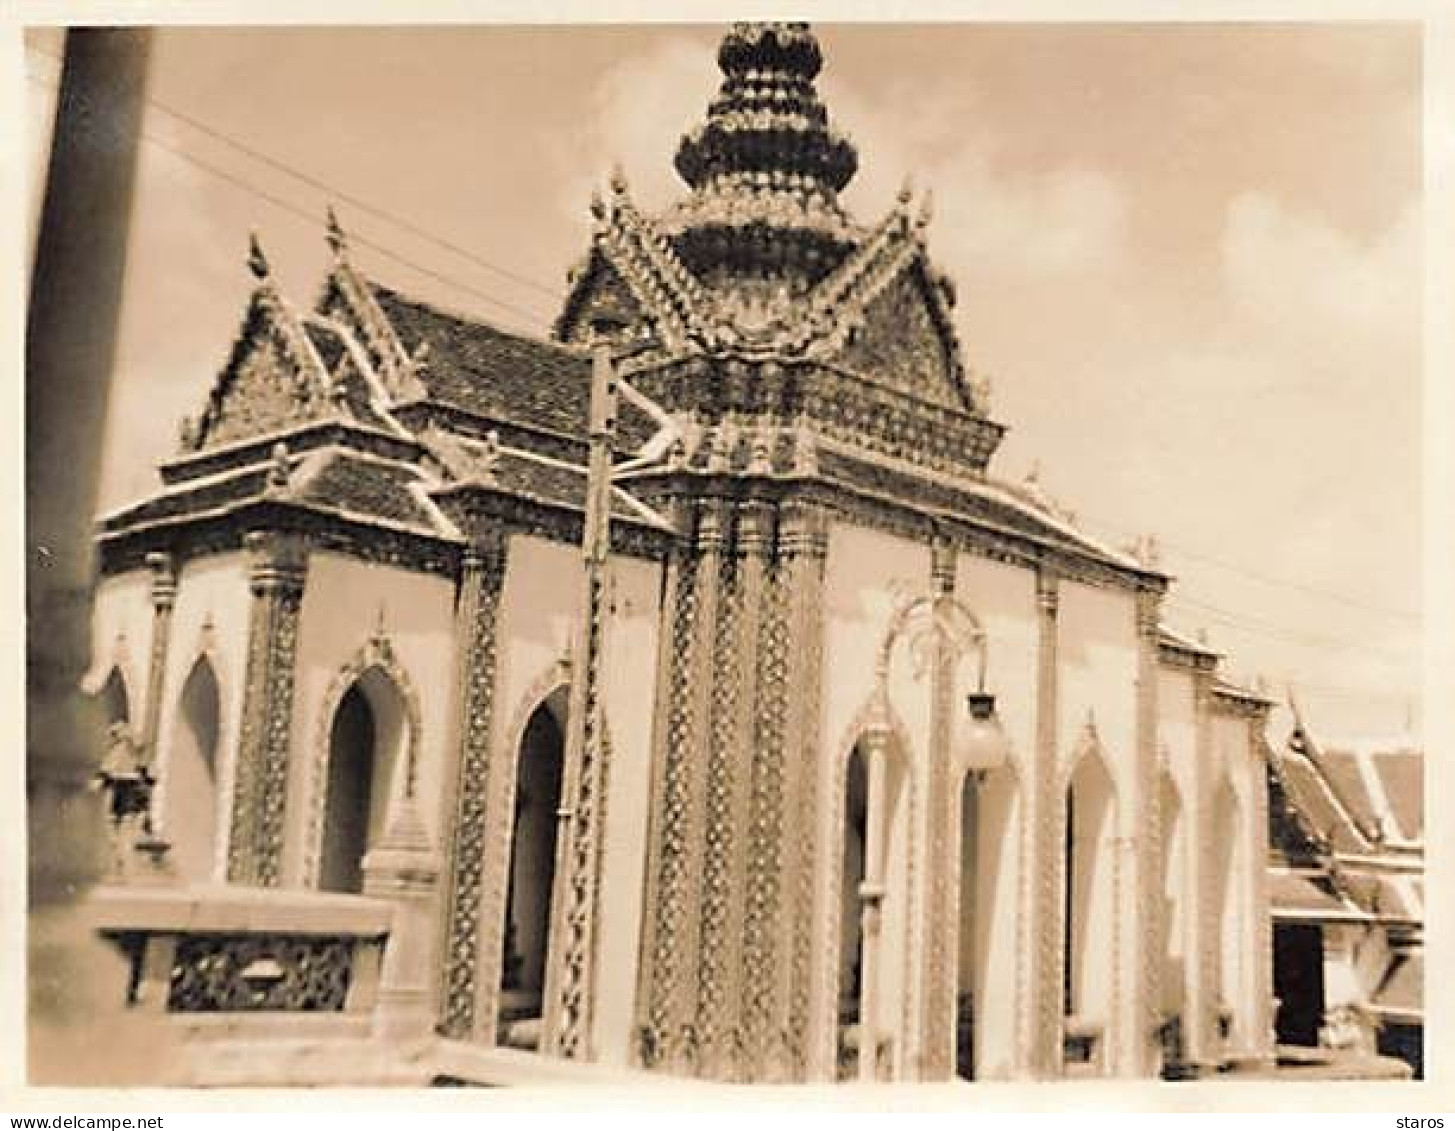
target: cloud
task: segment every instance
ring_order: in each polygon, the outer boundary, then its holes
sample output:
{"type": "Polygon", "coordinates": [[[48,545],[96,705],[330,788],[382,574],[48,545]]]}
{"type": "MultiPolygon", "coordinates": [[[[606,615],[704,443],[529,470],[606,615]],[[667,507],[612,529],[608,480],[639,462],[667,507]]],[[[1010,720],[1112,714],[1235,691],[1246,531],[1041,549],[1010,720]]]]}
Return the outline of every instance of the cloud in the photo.
{"type": "Polygon", "coordinates": [[[1249,191],[1234,198],[1228,204],[1221,242],[1223,280],[1233,311],[1253,331],[1308,360],[1326,360],[1333,368],[1348,370],[1352,362],[1389,364],[1397,358],[1409,363],[1419,342],[1421,230],[1418,207],[1412,202],[1396,220],[1373,238],[1362,242],[1313,215],[1292,210],[1268,194],[1249,191]]]}
{"type": "Polygon", "coordinates": [[[720,77],[710,42],[677,35],[657,41],[641,53],[625,55],[604,73],[592,93],[592,113],[565,146],[559,146],[552,156],[563,171],[562,205],[573,220],[582,217],[592,189],[603,184],[612,166],[619,163],[628,176],[635,201],[648,210],[660,209],[685,190],[671,165],[680,136],[702,120],[720,77]]]}
{"type": "MultiPolygon", "coordinates": [[[[1123,189],[1106,172],[1077,166],[1014,172],[995,168],[996,139],[980,127],[963,125],[976,117],[962,104],[955,114],[924,114],[923,106],[936,101],[922,77],[890,86],[872,101],[850,84],[828,78],[818,84],[835,126],[849,135],[859,150],[861,167],[844,200],[864,222],[872,223],[888,208],[907,175],[936,196],[932,243],[950,267],[973,267],[978,277],[1058,275],[1098,268],[1119,259],[1124,242],[1127,208],[1123,189]]],[[[557,157],[564,174],[564,207],[578,218],[593,186],[600,185],[612,164],[619,161],[629,176],[634,198],[647,210],[661,209],[685,190],[671,166],[678,138],[702,120],[720,78],[709,39],[666,38],[610,67],[596,87],[591,118],[557,157]]]]}
{"type": "Polygon", "coordinates": [[[978,121],[963,89],[938,95],[920,83],[896,85],[872,102],[844,83],[824,83],[825,95],[836,122],[850,133],[859,149],[862,166],[847,198],[871,219],[886,207],[904,180],[934,194],[935,218],[931,231],[933,249],[956,274],[971,274],[982,280],[1041,278],[1112,268],[1123,258],[1128,210],[1124,188],[1105,171],[1070,164],[1041,169],[1006,169],[998,161],[1001,148],[997,137],[978,121]],[[955,98],[954,113],[926,115],[922,107],[943,102],[955,98]]]}

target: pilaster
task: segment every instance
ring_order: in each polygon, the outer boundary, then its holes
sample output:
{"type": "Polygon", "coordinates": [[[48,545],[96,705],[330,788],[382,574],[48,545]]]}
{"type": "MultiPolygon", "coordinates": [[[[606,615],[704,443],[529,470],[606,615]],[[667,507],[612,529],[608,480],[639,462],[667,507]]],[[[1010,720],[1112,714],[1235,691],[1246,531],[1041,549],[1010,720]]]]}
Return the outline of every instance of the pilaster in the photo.
{"type": "Polygon", "coordinates": [[[819,779],[824,760],[821,738],[821,708],[824,667],[824,579],[828,543],[826,521],[821,510],[786,502],[780,509],[778,562],[775,571],[777,602],[783,609],[782,658],[784,806],[779,825],[785,863],[782,870],[783,912],[778,915],[780,951],[786,958],[779,979],[784,988],[785,1039],[796,1079],[827,1080],[835,1074],[835,1035],[829,963],[814,960],[831,949],[831,939],[816,937],[815,926],[823,921],[817,902],[819,779]]]}
{"type": "Polygon", "coordinates": [[[254,531],[244,537],[249,558],[252,601],[228,862],[228,882],[261,886],[278,886],[281,872],[298,627],[307,566],[307,546],[301,535],[254,531]]]}
{"type": "Polygon", "coordinates": [[[1064,801],[1058,790],[1059,577],[1043,568],[1036,573],[1037,632],[1034,744],[1029,786],[1024,796],[1022,885],[1021,952],[1018,1017],[1021,1025],[1016,1057],[1020,1073],[1036,1078],[1059,1076],[1062,1072],[1063,984],[1064,801]]]}
{"type": "MultiPolygon", "coordinates": [[[[635,1012],[636,1026],[634,1055],[644,1067],[654,1067],[671,1051],[670,1034],[675,1023],[673,1007],[684,954],[673,942],[670,929],[660,929],[682,913],[685,859],[683,840],[686,766],[675,742],[683,735],[685,674],[682,653],[684,630],[692,619],[695,591],[695,561],[690,538],[675,542],[669,549],[659,624],[652,743],[652,767],[646,873],[642,917],[642,933],[635,1012]]],[[[691,524],[691,510],[680,502],[673,510],[674,525],[680,529],[691,524]]]]}
{"type": "Polygon", "coordinates": [[[454,713],[451,746],[456,758],[455,805],[446,823],[449,844],[443,939],[445,945],[440,993],[440,1031],[446,1036],[463,1040],[478,1032],[481,1022],[493,1022],[495,985],[478,984],[477,974],[481,956],[481,911],[487,791],[493,783],[491,761],[496,675],[497,626],[506,562],[506,539],[498,535],[473,542],[464,552],[454,625],[455,657],[454,713]]]}
{"type": "Polygon", "coordinates": [[[1214,1071],[1221,1056],[1217,1031],[1218,919],[1210,855],[1213,851],[1226,851],[1226,846],[1215,847],[1209,844],[1213,824],[1211,763],[1212,753],[1213,674],[1201,668],[1193,673],[1194,725],[1194,759],[1190,776],[1191,796],[1187,804],[1188,834],[1194,847],[1190,855],[1188,909],[1192,924],[1192,942],[1187,957],[1188,1006],[1184,1018],[1187,1058],[1198,1073],[1214,1071]]]}
{"type": "Polygon", "coordinates": [[[155,765],[157,739],[159,731],[165,673],[170,637],[170,630],[177,589],[176,561],[170,553],[153,552],[146,555],[146,563],[151,573],[150,597],[153,610],[152,627],[143,712],[144,728],[141,737],[140,754],[143,764],[155,765]]]}
{"type": "Polygon", "coordinates": [[[757,1081],[778,1082],[795,1079],[788,1025],[788,982],[792,939],[779,931],[790,889],[792,850],[784,840],[788,830],[786,807],[791,777],[791,756],[786,740],[788,705],[787,668],[790,639],[783,544],[774,555],[773,513],[765,508],[755,513],[740,534],[745,592],[756,591],[753,660],[757,678],[756,706],[743,720],[749,768],[747,832],[742,887],[742,974],[739,988],[743,1047],[749,1076],[757,1081]]]}
{"type": "Polygon", "coordinates": [[[1249,978],[1253,1032],[1248,1043],[1252,1057],[1268,1062],[1274,1060],[1276,1043],[1273,980],[1273,929],[1270,905],[1268,868],[1262,863],[1268,859],[1269,814],[1264,761],[1266,714],[1260,712],[1248,721],[1249,760],[1248,819],[1246,823],[1247,859],[1253,862],[1248,869],[1250,912],[1246,917],[1249,935],[1247,952],[1252,962],[1249,978]]]}
{"type": "Polygon", "coordinates": [[[556,883],[552,901],[550,947],[546,976],[543,1052],[569,1059],[591,1059],[599,931],[599,906],[609,764],[602,698],[602,670],[606,648],[605,549],[588,551],[580,613],[580,630],[573,653],[564,768],[556,848],[556,883]],[[592,553],[601,553],[599,560],[591,560],[592,553]]]}
{"type": "Polygon", "coordinates": [[[651,948],[651,983],[642,990],[647,1000],[647,1022],[642,1041],[643,1064],[679,1074],[697,1074],[702,1068],[702,1040],[697,1014],[703,895],[703,849],[707,825],[708,767],[712,734],[713,672],[722,563],[726,540],[723,507],[717,499],[697,503],[693,543],[678,572],[675,615],[670,636],[673,645],[670,707],[665,731],[658,734],[655,756],[661,765],[660,792],[653,800],[653,815],[657,825],[649,863],[655,874],[655,904],[646,909],[645,945],[651,948]]]}
{"type": "Polygon", "coordinates": [[[1124,951],[1115,958],[1121,965],[1126,996],[1121,1016],[1125,1019],[1114,1073],[1123,1076],[1152,1076],[1158,1071],[1159,1049],[1158,1039],[1161,963],[1167,926],[1163,921],[1162,828],[1157,757],[1160,594],[1149,589],[1136,593],[1137,672],[1135,694],[1135,757],[1130,814],[1118,814],[1125,823],[1120,833],[1130,847],[1131,882],[1123,885],[1121,917],[1132,929],[1119,932],[1124,951]]]}
{"type": "MultiPolygon", "coordinates": [[[[922,981],[917,1079],[932,1081],[948,1080],[954,1069],[955,966],[952,962],[958,887],[954,883],[959,855],[951,836],[959,803],[951,773],[955,657],[948,640],[938,633],[932,674],[930,732],[926,798],[926,901],[922,904],[924,924],[924,959],[920,974],[922,981]]],[[[933,591],[937,602],[954,594],[956,556],[952,543],[938,539],[932,547],[931,570],[933,591]]]]}
{"type": "Polygon", "coordinates": [[[751,705],[750,690],[744,687],[738,623],[745,612],[732,510],[725,503],[719,512],[723,535],[723,552],[717,555],[716,617],[711,630],[712,665],[706,676],[709,741],[700,753],[707,770],[701,858],[700,923],[696,1010],[702,1072],[715,1078],[733,1079],[737,1000],[732,991],[734,941],[741,942],[733,912],[732,884],[735,860],[746,830],[735,822],[738,787],[746,752],[738,747],[737,709],[743,698],[751,705]]]}

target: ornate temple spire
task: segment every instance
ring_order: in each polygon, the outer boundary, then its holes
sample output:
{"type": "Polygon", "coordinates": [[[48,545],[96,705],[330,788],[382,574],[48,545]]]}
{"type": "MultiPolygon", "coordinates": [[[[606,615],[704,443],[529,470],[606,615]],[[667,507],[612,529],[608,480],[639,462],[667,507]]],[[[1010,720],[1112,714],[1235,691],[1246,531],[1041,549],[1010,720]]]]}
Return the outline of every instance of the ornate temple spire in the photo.
{"type": "Polygon", "coordinates": [[[795,291],[806,289],[841,261],[858,236],[838,203],[838,193],[853,177],[859,164],[854,146],[834,129],[813,83],[823,63],[819,44],[806,23],[735,23],[720,45],[718,59],[724,78],[702,124],[681,139],[674,166],[693,191],[663,219],[687,265],[707,283],[730,281],[734,287],[754,278],[795,291]]]}
{"type": "Polygon", "coordinates": [[[707,122],[681,140],[675,163],[679,173],[693,189],[702,189],[714,178],[741,177],[758,184],[786,187],[797,193],[837,194],[857,171],[857,154],[851,143],[830,128],[826,109],[819,99],[813,83],[823,63],[819,44],[806,23],[735,23],[719,48],[718,60],[725,77],[718,95],[709,106],[707,122]]]}

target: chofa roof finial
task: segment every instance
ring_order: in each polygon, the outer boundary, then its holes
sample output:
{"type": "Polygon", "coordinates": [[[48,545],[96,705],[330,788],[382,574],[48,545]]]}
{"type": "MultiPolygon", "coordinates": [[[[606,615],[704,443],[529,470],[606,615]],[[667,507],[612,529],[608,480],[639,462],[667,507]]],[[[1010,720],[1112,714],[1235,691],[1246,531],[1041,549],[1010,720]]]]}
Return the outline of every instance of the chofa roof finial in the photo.
{"type": "Polygon", "coordinates": [[[926,190],[922,198],[916,221],[916,226],[921,229],[925,228],[930,223],[934,213],[934,199],[932,190],[926,190]]]}
{"type": "Polygon", "coordinates": [[[252,230],[249,236],[249,252],[247,262],[249,269],[259,282],[266,281],[270,275],[270,266],[267,258],[262,249],[256,230],[252,230]]]}
{"type": "Polygon", "coordinates": [[[342,259],[346,256],[348,248],[346,235],[339,221],[333,205],[329,203],[326,208],[327,241],[336,259],[342,259]]]}

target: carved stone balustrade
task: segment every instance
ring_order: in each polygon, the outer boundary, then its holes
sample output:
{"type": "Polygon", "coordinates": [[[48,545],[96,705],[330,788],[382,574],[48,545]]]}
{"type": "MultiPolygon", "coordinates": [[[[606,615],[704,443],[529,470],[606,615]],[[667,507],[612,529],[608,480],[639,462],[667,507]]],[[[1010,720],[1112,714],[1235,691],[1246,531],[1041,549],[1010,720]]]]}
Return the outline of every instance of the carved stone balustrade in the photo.
{"type": "Polygon", "coordinates": [[[119,966],[126,983],[114,986],[115,998],[139,1013],[172,1015],[175,1021],[225,1033],[347,1035],[367,1036],[378,993],[379,975],[395,912],[390,902],[354,895],[217,886],[180,888],[105,887],[94,890],[86,905],[93,928],[119,948],[125,959],[119,966]]]}

